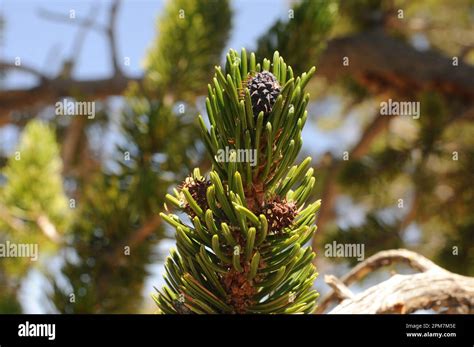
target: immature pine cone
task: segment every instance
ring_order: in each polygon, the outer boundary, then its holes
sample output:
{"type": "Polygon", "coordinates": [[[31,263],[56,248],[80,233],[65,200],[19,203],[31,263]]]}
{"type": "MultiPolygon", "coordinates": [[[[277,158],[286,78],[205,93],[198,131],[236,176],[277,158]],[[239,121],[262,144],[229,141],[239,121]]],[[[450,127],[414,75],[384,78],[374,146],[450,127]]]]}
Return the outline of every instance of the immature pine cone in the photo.
{"type": "Polygon", "coordinates": [[[258,115],[262,110],[264,113],[264,115],[268,115],[271,111],[274,104],[281,90],[279,83],[276,78],[273,74],[267,71],[263,71],[258,73],[247,81],[247,86],[249,90],[252,103],[252,109],[255,117],[258,117],[258,115]]]}
{"type": "MultiPolygon", "coordinates": [[[[207,189],[210,185],[212,183],[204,178],[204,177],[200,179],[192,177],[193,176],[188,176],[180,186],[181,189],[187,188],[190,194],[202,210],[205,211],[208,209],[207,197],[206,195],[207,189]]],[[[193,217],[196,215],[192,209],[183,197],[185,203],[184,207],[189,215],[193,217]]]]}
{"type": "Polygon", "coordinates": [[[265,204],[262,210],[262,212],[265,216],[268,222],[269,228],[272,233],[277,233],[281,232],[284,228],[289,227],[293,222],[297,214],[297,208],[296,204],[292,201],[288,202],[286,199],[280,200],[280,198],[276,197],[265,204]]]}

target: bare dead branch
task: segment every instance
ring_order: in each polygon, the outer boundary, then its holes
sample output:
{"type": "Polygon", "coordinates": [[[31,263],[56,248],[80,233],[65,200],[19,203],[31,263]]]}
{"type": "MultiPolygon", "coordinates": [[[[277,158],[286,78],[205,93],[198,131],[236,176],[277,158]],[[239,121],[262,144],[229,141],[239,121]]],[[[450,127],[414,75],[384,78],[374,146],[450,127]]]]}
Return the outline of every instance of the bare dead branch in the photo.
{"type": "Polygon", "coordinates": [[[115,76],[111,78],[96,80],[84,80],[64,79],[50,80],[36,87],[25,90],[12,90],[0,92],[0,126],[14,121],[10,113],[14,111],[18,111],[38,105],[48,105],[53,103],[63,97],[78,95],[84,100],[98,100],[115,95],[121,95],[125,90],[130,82],[136,82],[140,83],[141,78],[135,78],[123,76],[115,76]]]}
{"type": "MultiPolygon", "coordinates": [[[[393,250],[381,251],[370,257],[353,268],[350,272],[343,276],[340,280],[344,285],[348,286],[356,282],[360,281],[375,270],[387,266],[397,263],[403,263],[418,271],[423,272],[434,270],[441,272],[446,271],[426,258],[414,252],[404,249],[393,250]]],[[[337,300],[337,296],[333,291],[320,301],[316,313],[321,313],[325,311],[332,301],[337,300]]]]}
{"type": "Polygon", "coordinates": [[[112,3],[110,13],[109,23],[107,27],[106,32],[108,39],[113,70],[116,75],[122,76],[122,69],[121,71],[118,55],[117,45],[116,41],[115,32],[116,19],[117,15],[120,5],[120,0],[117,0],[112,3]]]}
{"type": "Polygon", "coordinates": [[[104,26],[97,23],[91,18],[87,17],[88,18],[72,18],[62,13],[57,13],[40,7],[37,11],[38,15],[43,18],[52,21],[75,25],[88,28],[95,30],[99,32],[103,32],[107,29],[104,26]]]}
{"type": "Polygon", "coordinates": [[[334,294],[336,295],[339,300],[350,299],[354,298],[354,295],[347,286],[343,283],[336,277],[332,275],[325,275],[324,279],[327,284],[334,290],[334,294]]]}
{"type": "MultiPolygon", "coordinates": [[[[470,76],[474,75],[474,67],[460,62],[459,66],[453,66],[450,59],[435,51],[420,52],[408,44],[379,31],[373,31],[336,39],[330,41],[318,65],[318,74],[332,80],[345,75],[350,75],[368,88],[374,90],[378,93],[390,91],[393,95],[411,95],[426,90],[433,90],[445,95],[463,99],[471,103],[474,99],[474,81],[470,76]],[[349,66],[342,66],[342,59],[345,55],[350,58],[349,66]]],[[[23,94],[18,99],[13,91],[0,92],[0,105],[3,106],[4,94],[11,95],[13,99],[6,109],[0,106],[0,125],[5,124],[5,114],[23,107],[23,94]]],[[[111,42],[110,35],[116,22],[116,16],[112,15],[106,28],[100,27],[101,32],[109,32],[109,45],[112,49],[113,65],[116,69],[120,65],[117,56],[115,39],[113,34],[111,42]]],[[[33,99],[28,97],[29,101],[26,106],[42,103],[42,97],[33,99]]],[[[111,8],[112,14],[118,12],[119,2],[114,2],[111,8]]],[[[75,24],[90,25],[89,21],[76,20],[75,24]]],[[[44,91],[44,86],[40,85],[30,92],[44,91]]],[[[72,90],[76,81],[70,80],[68,89],[72,90]]],[[[117,88],[112,88],[109,95],[115,95],[117,88]]],[[[88,84],[102,83],[102,81],[87,81],[88,84]]],[[[92,99],[94,93],[87,93],[92,99]]],[[[53,94],[65,94],[52,91],[53,94]]],[[[67,23],[74,23],[69,18],[67,23]]],[[[53,84],[51,88],[59,87],[53,84]]]]}
{"type": "Polygon", "coordinates": [[[41,79],[42,80],[46,80],[49,78],[48,77],[38,70],[28,65],[23,64],[19,65],[14,64],[6,61],[0,61],[0,71],[5,70],[3,71],[10,70],[17,70],[29,73],[41,79]]]}
{"type": "MultiPolygon", "coordinates": [[[[65,22],[78,24],[87,29],[91,28],[99,30],[107,36],[111,52],[110,53],[114,74],[111,78],[99,80],[89,80],[83,81],[72,79],[70,75],[60,76],[54,79],[48,78],[35,69],[24,65],[18,66],[5,62],[0,64],[0,70],[14,69],[20,69],[31,73],[41,78],[40,83],[36,87],[25,90],[6,90],[0,92],[0,126],[13,121],[10,115],[12,111],[17,111],[39,105],[47,105],[53,103],[59,98],[69,96],[79,95],[83,98],[88,99],[99,99],[115,95],[120,95],[127,87],[129,82],[133,81],[140,82],[142,78],[133,78],[124,76],[121,70],[117,52],[117,45],[115,35],[115,29],[116,19],[120,4],[120,0],[116,0],[111,4],[109,22],[106,27],[98,26],[92,17],[82,20],[78,19],[72,20],[68,17],[61,14],[54,13],[44,10],[40,10],[40,14],[48,18],[65,22]]],[[[64,64],[72,64],[76,61],[66,60],[64,64]]],[[[82,35],[78,39],[80,44],[82,35]]],[[[71,69],[73,65],[68,67],[71,69]]]]}
{"type": "Polygon", "coordinates": [[[73,46],[73,53],[68,61],[75,61],[85,36],[87,30],[92,29],[106,35],[109,44],[111,63],[115,75],[122,75],[118,59],[115,31],[116,19],[120,4],[120,0],[116,0],[111,4],[108,24],[106,26],[96,23],[97,6],[92,6],[89,15],[85,18],[71,18],[68,16],[61,13],[57,13],[44,9],[39,9],[38,14],[46,19],[65,23],[79,25],[83,30],[78,35],[73,46]]]}
{"type": "Polygon", "coordinates": [[[72,51],[69,59],[66,61],[71,63],[70,71],[70,75],[67,77],[71,77],[73,69],[76,65],[79,54],[85,41],[86,36],[90,28],[96,24],[97,15],[98,11],[98,6],[96,4],[90,7],[89,13],[87,17],[89,25],[86,25],[81,28],[78,33],[74,40],[72,47],[72,51]]]}
{"type": "Polygon", "coordinates": [[[447,271],[430,270],[426,272],[410,275],[395,275],[386,281],[372,287],[352,298],[346,299],[332,310],[329,314],[368,314],[397,313],[406,314],[415,312],[422,309],[432,309],[441,313],[461,313],[466,314],[474,312],[474,278],[454,274],[447,271]]]}

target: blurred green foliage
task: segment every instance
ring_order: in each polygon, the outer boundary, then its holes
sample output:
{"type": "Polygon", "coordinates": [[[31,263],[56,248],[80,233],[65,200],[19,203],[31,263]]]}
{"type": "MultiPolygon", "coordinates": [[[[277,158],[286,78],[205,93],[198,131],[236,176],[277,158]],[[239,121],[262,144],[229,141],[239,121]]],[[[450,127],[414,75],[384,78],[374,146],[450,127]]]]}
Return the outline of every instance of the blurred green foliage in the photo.
{"type": "Polygon", "coordinates": [[[55,227],[58,238],[68,233],[68,227],[72,221],[73,214],[69,207],[69,202],[64,192],[61,172],[62,164],[54,131],[51,127],[40,121],[32,121],[27,124],[22,134],[19,145],[1,172],[6,182],[0,189],[0,243],[23,244],[32,244],[38,246],[38,263],[33,262],[27,257],[2,258],[0,264],[0,308],[5,308],[4,312],[20,312],[20,306],[17,301],[16,294],[23,278],[35,264],[37,269],[41,269],[41,265],[45,263],[49,255],[58,250],[58,245],[56,240],[42,230],[38,218],[46,217],[55,227]]]}
{"type": "MultiPolygon", "coordinates": [[[[30,121],[24,129],[18,148],[9,160],[7,165],[2,172],[7,181],[0,194],[0,200],[4,205],[9,206],[12,215],[22,219],[31,228],[30,233],[40,233],[37,226],[36,219],[43,214],[47,215],[59,233],[64,233],[68,228],[70,212],[68,200],[64,192],[61,173],[62,163],[54,132],[48,125],[39,121],[30,121]]],[[[31,234],[27,238],[31,240],[31,234]]]]}
{"type": "Polygon", "coordinates": [[[99,175],[86,188],[80,203],[79,218],[72,228],[73,234],[65,248],[66,258],[65,263],[62,268],[62,276],[67,279],[67,285],[62,285],[52,279],[53,289],[51,296],[57,311],[67,313],[120,313],[135,312],[139,310],[142,299],[140,294],[147,272],[146,267],[150,262],[154,242],[144,242],[136,247],[130,247],[126,241],[140,226],[141,214],[129,207],[135,202],[135,196],[129,193],[129,188],[119,177],[113,176],[99,175]]]}
{"type": "Polygon", "coordinates": [[[272,57],[275,50],[279,51],[282,56],[287,57],[287,63],[291,66],[297,74],[308,70],[317,60],[319,54],[325,46],[325,43],[336,20],[338,11],[338,2],[331,0],[303,0],[292,7],[289,11],[287,20],[277,20],[275,24],[263,35],[258,39],[257,46],[258,48],[256,54],[259,59],[272,57]]]}
{"type": "Polygon", "coordinates": [[[158,38],[152,45],[146,60],[147,74],[152,89],[157,90],[158,93],[170,95],[176,100],[191,100],[204,91],[206,84],[202,82],[207,80],[212,74],[214,66],[219,62],[222,49],[226,44],[232,23],[231,8],[228,1],[214,0],[201,1],[191,0],[175,0],[169,1],[157,25],[158,38]]]}
{"type": "Polygon", "coordinates": [[[85,187],[81,203],[80,220],[75,226],[69,248],[76,260],[67,262],[62,269],[62,275],[70,281],[65,287],[53,280],[51,296],[59,312],[90,313],[125,313],[136,312],[141,309],[143,284],[147,274],[146,268],[152,261],[156,244],[163,236],[163,225],[150,224],[164,204],[164,197],[170,186],[182,180],[199,157],[197,125],[193,101],[211,76],[213,66],[218,60],[227,39],[231,23],[229,2],[223,1],[194,0],[190,1],[169,1],[158,23],[158,36],[147,56],[147,66],[144,87],[132,84],[126,94],[126,104],[120,116],[120,130],[123,140],[116,148],[113,159],[119,168],[117,174],[99,173],[90,185],[85,187]],[[135,235],[142,233],[144,227],[150,231],[145,240],[134,242],[135,235]],[[71,294],[74,294],[75,302],[71,302],[71,294]]]}
{"type": "MultiPolygon", "coordinates": [[[[46,217],[55,227],[58,238],[67,234],[73,215],[63,188],[63,183],[61,174],[62,164],[54,132],[51,127],[40,121],[32,121],[27,124],[22,134],[18,147],[2,171],[6,183],[0,190],[0,228],[4,233],[0,235],[0,239],[18,243],[32,243],[40,245],[40,255],[57,250],[57,245],[54,239],[54,235],[48,235],[40,226],[37,218],[46,217]]],[[[28,272],[29,259],[13,258],[2,261],[6,271],[15,274],[28,272]]]]}

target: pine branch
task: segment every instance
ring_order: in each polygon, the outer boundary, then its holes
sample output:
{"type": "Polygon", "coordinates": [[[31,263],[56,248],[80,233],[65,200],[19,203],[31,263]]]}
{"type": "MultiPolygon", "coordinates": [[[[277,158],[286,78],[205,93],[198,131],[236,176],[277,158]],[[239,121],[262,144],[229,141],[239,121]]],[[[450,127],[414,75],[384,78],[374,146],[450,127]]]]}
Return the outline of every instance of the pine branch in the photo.
{"type": "Polygon", "coordinates": [[[176,229],[177,248],[166,261],[166,285],[154,298],[163,313],[311,313],[318,295],[311,287],[317,274],[311,262],[315,255],[305,244],[315,232],[314,220],[321,201],[304,205],[314,185],[309,157],[299,165],[293,165],[302,143],[301,132],[307,117],[306,106],[310,96],[303,90],[316,69],[297,77],[276,51],[271,62],[266,59],[257,64],[254,53],[249,55],[243,48],[240,55],[232,49],[228,54],[225,71],[216,66],[213,83],[207,86],[209,93],[206,104],[210,127],[206,127],[204,120],[199,115],[199,121],[207,150],[214,163],[208,179],[196,169],[172,195],[167,195],[168,203],[188,214],[191,224],[180,219],[177,215],[161,213],[162,218],[176,229]],[[237,154],[243,150],[257,152],[255,165],[251,165],[249,160],[237,160],[237,154]],[[230,158],[220,160],[221,150],[230,148],[230,158]]]}
{"type": "Polygon", "coordinates": [[[7,182],[2,188],[0,198],[0,214],[4,216],[3,220],[15,231],[14,235],[22,235],[21,231],[25,231],[35,238],[34,231],[38,230],[55,243],[61,243],[61,233],[68,229],[72,216],[64,190],[61,175],[62,167],[54,130],[39,121],[32,121],[26,126],[16,151],[16,156],[11,157],[2,172],[7,178],[7,182]]]}

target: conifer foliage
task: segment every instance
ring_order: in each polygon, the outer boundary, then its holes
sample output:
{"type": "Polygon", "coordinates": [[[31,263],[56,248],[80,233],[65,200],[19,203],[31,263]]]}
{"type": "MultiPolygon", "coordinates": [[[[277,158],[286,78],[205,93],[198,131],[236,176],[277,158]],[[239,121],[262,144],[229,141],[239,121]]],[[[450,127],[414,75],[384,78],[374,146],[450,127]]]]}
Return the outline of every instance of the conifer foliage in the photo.
{"type": "MultiPolygon", "coordinates": [[[[11,237],[15,237],[16,241],[42,242],[44,240],[50,240],[61,235],[50,235],[39,228],[41,218],[46,218],[54,224],[58,233],[67,229],[72,217],[66,195],[63,186],[61,174],[62,164],[54,130],[46,124],[40,121],[31,121],[26,126],[17,149],[1,173],[6,177],[6,183],[0,190],[0,207],[6,206],[4,210],[0,208],[0,229],[9,233],[11,237]]],[[[46,242],[45,248],[53,248],[54,242],[46,242]]]]}
{"type": "Polygon", "coordinates": [[[265,59],[258,64],[254,54],[242,49],[240,55],[232,49],[228,54],[225,69],[216,66],[212,83],[208,85],[206,104],[209,128],[200,115],[199,120],[205,145],[214,163],[207,178],[197,168],[174,193],[167,195],[167,209],[172,205],[188,217],[183,218],[171,213],[161,213],[162,217],[176,229],[176,250],[172,250],[166,262],[165,286],[153,297],[163,313],[312,313],[318,293],[312,289],[317,273],[312,261],[316,254],[306,245],[316,230],[315,216],[321,202],[305,203],[315,183],[309,157],[298,165],[293,165],[302,145],[301,133],[306,120],[309,95],[303,91],[315,71],[314,67],[300,76],[294,76],[292,68],[275,52],[272,61],[265,59]],[[238,154],[256,152],[256,162],[238,159],[238,154]],[[227,148],[230,156],[226,161],[219,160],[219,152],[227,148]]]}

